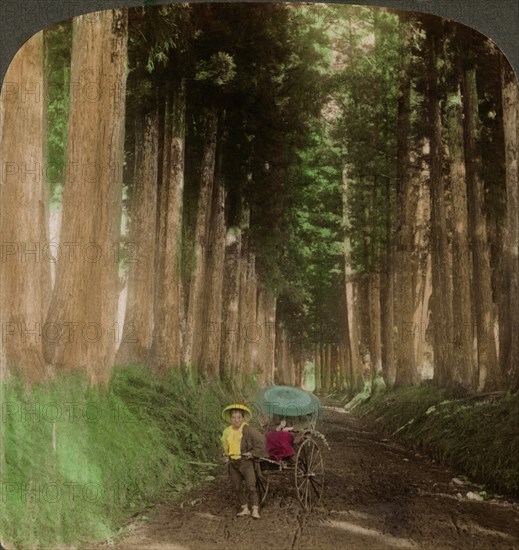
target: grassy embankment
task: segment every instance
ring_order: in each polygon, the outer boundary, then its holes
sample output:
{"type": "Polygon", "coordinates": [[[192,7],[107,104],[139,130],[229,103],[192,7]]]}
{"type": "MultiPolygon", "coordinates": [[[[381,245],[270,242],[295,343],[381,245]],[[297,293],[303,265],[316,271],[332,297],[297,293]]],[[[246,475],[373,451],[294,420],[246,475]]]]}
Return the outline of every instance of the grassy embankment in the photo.
{"type": "Polygon", "coordinates": [[[177,498],[193,485],[207,479],[219,454],[219,434],[222,428],[220,413],[223,405],[233,399],[232,392],[217,384],[197,380],[174,371],[161,380],[142,367],[116,367],[108,390],[89,386],[83,377],[75,375],[61,376],[52,383],[36,385],[28,392],[20,382],[13,380],[0,386],[1,418],[0,464],[1,484],[0,541],[12,548],[50,548],[113,537],[122,524],[142,515],[146,508],[162,499],[177,498]]]}
{"type": "Polygon", "coordinates": [[[447,391],[426,385],[384,392],[376,392],[370,399],[367,393],[356,398],[351,407],[354,414],[371,421],[384,433],[396,436],[406,444],[427,453],[435,459],[449,466],[460,474],[466,475],[471,481],[484,485],[486,490],[513,496],[519,499],[519,394],[512,395],[508,394],[457,398],[450,396],[447,391]]]}

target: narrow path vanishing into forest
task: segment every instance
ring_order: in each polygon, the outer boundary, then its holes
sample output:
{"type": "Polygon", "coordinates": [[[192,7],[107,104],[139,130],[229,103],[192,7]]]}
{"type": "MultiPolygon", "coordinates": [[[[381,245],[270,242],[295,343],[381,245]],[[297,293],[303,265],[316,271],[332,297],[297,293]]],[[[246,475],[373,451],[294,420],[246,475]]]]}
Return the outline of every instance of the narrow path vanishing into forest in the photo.
{"type": "Polygon", "coordinates": [[[233,494],[222,467],[215,479],[196,489],[179,504],[160,504],[147,522],[140,521],[130,525],[128,536],[115,544],[117,549],[138,550],[273,549],[319,549],[378,550],[395,548],[495,550],[519,548],[519,503],[499,498],[481,502],[469,500],[466,495],[475,488],[468,483],[462,484],[454,473],[436,464],[430,459],[407,449],[366,429],[361,422],[348,414],[329,407],[319,427],[325,433],[332,450],[324,450],[326,477],[326,488],[321,507],[311,512],[302,512],[295,497],[292,476],[276,476],[271,483],[271,493],[262,511],[262,519],[236,518],[233,494]]]}

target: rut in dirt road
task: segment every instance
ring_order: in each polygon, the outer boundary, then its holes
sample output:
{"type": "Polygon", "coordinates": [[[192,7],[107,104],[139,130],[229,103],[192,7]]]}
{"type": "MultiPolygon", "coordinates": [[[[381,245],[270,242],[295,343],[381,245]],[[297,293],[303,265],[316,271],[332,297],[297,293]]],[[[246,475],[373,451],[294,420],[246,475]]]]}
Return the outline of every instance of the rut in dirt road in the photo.
{"type": "Polygon", "coordinates": [[[475,502],[467,499],[466,494],[473,489],[469,484],[461,485],[454,483],[455,474],[427,459],[365,429],[356,419],[329,408],[319,426],[330,444],[331,450],[322,449],[325,462],[325,493],[320,508],[304,512],[295,498],[293,475],[273,476],[270,495],[262,511],[262,519],[236,518],[233,494],[222,468],[216,479],[196,489],[180,504],[161,504],[148,524],[141,522],[130,527],[130,534],[116,546],[121,549],[191,550],[228,549],[322,549],[374,550],[395,548],[493,550],[519,548],[519,503],[502,500],[475,502]]]}

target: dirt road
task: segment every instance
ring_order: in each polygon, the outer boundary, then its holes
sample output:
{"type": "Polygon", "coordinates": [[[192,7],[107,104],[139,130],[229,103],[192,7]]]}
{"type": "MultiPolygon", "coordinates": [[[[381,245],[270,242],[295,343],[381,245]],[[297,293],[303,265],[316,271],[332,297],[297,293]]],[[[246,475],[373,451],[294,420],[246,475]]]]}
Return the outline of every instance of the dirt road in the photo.
{"type": "Polygon", "coordinates": [[[141,521],[131,525],[127,537],[117,543],[116,548],[131,550],[162,550],[251,549],[255,550],[330,549],[367,550],[400,548],[440,550],[445,549],[495,550],[519,548],[519,504],[499,499],[480,502],[468,500],[467,492],[478,490],[469,484],[459,485],[456,475],[430,460],[366,430],[357,420],[346,414],[328,409],[320,428],[325,433],[332,450],[325,450],[326,488],[321,507],[311,513],[302,511],[295,497],[292,478],[278,478],[271,485],[272,492],[262,511],[262,519],[236,518],[233,495],[222,467],[215,480],[204,484],[186,498],[182,505],[159,505],[148,521],[141,521]]]}

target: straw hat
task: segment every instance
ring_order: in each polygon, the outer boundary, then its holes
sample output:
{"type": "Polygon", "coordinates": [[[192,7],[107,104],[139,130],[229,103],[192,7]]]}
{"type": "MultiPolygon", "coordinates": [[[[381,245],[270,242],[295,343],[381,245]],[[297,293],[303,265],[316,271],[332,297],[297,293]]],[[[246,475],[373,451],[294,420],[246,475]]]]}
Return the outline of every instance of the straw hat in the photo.
{"type": "Polygon", "coordinates": [[[222,417],[226,422],[231,422],[231,412],[234,410],[239,410],[243,412],[244,418],[246,420],[250,419],[252,415],[251,411],[246,405],[240,404],[235,403],[227,406],[222,412],[222,417]]]}

